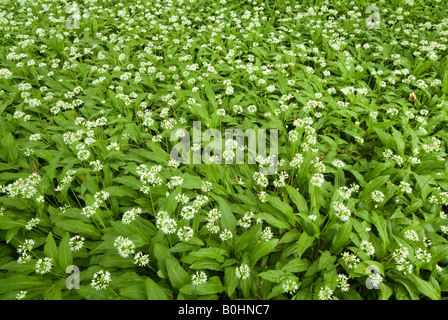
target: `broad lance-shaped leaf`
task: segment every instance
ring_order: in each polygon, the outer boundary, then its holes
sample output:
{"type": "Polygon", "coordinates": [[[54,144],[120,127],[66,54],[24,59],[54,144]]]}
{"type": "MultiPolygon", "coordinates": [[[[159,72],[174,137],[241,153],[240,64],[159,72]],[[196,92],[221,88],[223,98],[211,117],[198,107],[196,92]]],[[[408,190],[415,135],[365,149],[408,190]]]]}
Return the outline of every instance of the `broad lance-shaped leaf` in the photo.
{"type": "Polygon", "coordinates": [[[154,246],[153,251],[157,261],[158,269],[165,275],[163,276],[167,276],[166,263],[167,258],[168,258],[172,256],[168,248],[160,243],[156,243],[154,246]]]}
{"type": "Polygon", "coordinates": [[[0,279],[0,294],[10,292],[16,290],[21,290],[29,288],[37,288],[43,284],[44,284],[44,281],[38,277],[21,275],[17,275],[9,277],[0,279]]]}
{"type": "Polygon", "coordinates": [[[282,280],[281,279],[286,277],[290,275],[290,272],[286,272],[282,270],[267,270],[269,271],[262,272],[258,274],[258,276],[264,279],[275,283],[278,283],[282,280]]]}
{"type": "Polygon", "coordinates": [[[379,237],[382,241],[383,246],[386,251],[389,247],[390,241],[388,235],[387,228],[387,224],[385,219],[374,211],[372,213],[372,219],[374,224],[378,231],[379,237]]]}
{"type": "Polygon", "coordinates": [[[223,255],[228,256],[228,252],[223,248],[210,247],[208,248],[202,248],[194,251],[190,253],[190,256],[198,257],[203,258],[210,258],[222,263],[225,259],[223,255]]]}
{"type": "Polygon", "coordinates": [[[59,264],[61,268],[65,271],[67,267],[68,266],[73,264],[73,257],[71,249],[69,245],[70,240],[70,236],[68,232],[66,233],[65,233],[59,245],[58,251],[59,259],[59,264]]]}
{"type": "Polygon", "coordinates": [[[278,239],[274,239],[261,243],[257,245],[250,251],[249,256],[249,263],[250,267],[253,267],[259,259],[271,253],[275,248],[278,242],[278,239]]]}
{"type": "Polygon", "coordinates": [[[290,226],[294,226],[294,225],[296,221],[292,207],[288,204],[284,202],[277,197],[272,196],[267,194],[266,198],[269,203],[270,204],[276,209],[282,213],[282,214],[286,219],[290,225],[290,226]]]}
{"type": "Polygon", "coordinates": [[[351,220],[347,221],[341,225],[338,231],[333,239],[331,246],[331,251],[335,254],[339,254],[347,244],[349,242],[352,229],[352,225],[351,220]]]}
{"type": "Polygon", "coordinates": [[[299,211],[299,212],[303,212],[308,213],[308,207],[307,203],[305,199],[296,189],[289,185],[285,185],[285,187],[290,197],[292,202],[296,205],[299,211]]]}
{"type": "Polygon", "coordinates": [[[131,285],[125,287],[124,289],[120,291],[120,296],[137,300],[146,300],[147,298],[147,294],[146,290],[145,283],[139,283],[131,285]]]}
{"type": "Polygon", "coordinates": [[[337,260],[336,256],[330,255],[332,254],[328,251],[324,251],[320,257],[316,260],[314,261],[305,274],[305,277],[310,276],[322,270],[327,269],[327,270],[334,265],[335,261],[337,260]]]}
{"type": "Polygon", "coordinates": [[[4,153],[5,151],[7,155],[7,159],[8,163],[14,163],[17,161],[18,155],[18,150],[16,146],[15,140],[11,132],[10,132],[4,136],[1,141],[1,145],[4,153]]]}
{"type": "Polygon", "coordinates": [[[307,249],[313,244],[315,237],[313,236],[309,236],[306,232],[302,232],[297,243],[298,257],[300,258],[306,250],[307,249]]]}
{"type": "Polygon", "coordinates": [[[172,257],[168,257],[166,260],[166,266],[169,279],[173,288],[178,289],[179,289],[190,282],[191,281],[190,277],[186,271],[181,267],[177,259],[176,259],[172,257]]]}
{"type": "Polygon", "coordinates": [[[52,233],[50,232],[47,237],[46,242],[44,248],[44,253],[49,257],[53,259],[54,263],[58,263],[58,259],[59,255],[57,246],[53,237],[52,233]]]}
{"type": "Polygon", "coordinates": [[[78,220],[70,219],[66,219],[62,220],[59,220],[55,222],[56,225],[66,231],[72,232],[73,233],[82,235],[90,238],[94,240],[99,240],[101,237],[101,233],[92,225],[78,220]]]}
{"type": "Polygon", "coordinates": [[[234,242],[234,252],[236,257],[240,257],[246,250],[247,248],[251,248],[255,246],[260,237],[262,228],[262,224],[256,224],[250,228],[242,234],[236,237],[235,241],[234,242]]]}
{"type": "Polygon", "coordinates": [[[223,291],[227,288],[222,285],[220,278],[218,276],[214,276],[209,279],[206,283],[198,285],[193,285],[195,284],[190,283],[181,288],[180,291],[181,292],[187,295],[197,294],[200,295],[207,295],[219,293],[223,292],[223,291]]]}
{"type": "Polygon", "coordinates": [[[224,229],[230,230],[234,235],[236,231],[236,226],[237,222],[235,217],[231,209],[226,200],[218,196],[213,196],[214,199],[218,202],[219,208],[221,212],[221,227],[224,229]]]}
{"type": "Polygon", "coordinates": [[[380,176],[369,182],[367,184],[364,188],[359,194],[359,198],[361,198],[364,200],[369,200],[371,196],[371,192],[375,191],[381,187],[389,180],[390,176],[391,175],[382,175],[384,176],[380,176]]]}
{"type": "Polygon", "coordinates": [[[226,267],[224,273],[224,283],[226,288],[226,292],[229,297],[234,293],[238,283],[238,279],[236,276],[235,271],[235,267],[226,267]]]}
{"type": "Polygon", "coordinates": [[[146,278],[146,292],[148,300],[168,300],[168,298],[164,290],[155,283],[152,279],[148,278],[146,278]]]}
{"type": "Polygon", "coordinates": [[[5,230],[14,228],[18,227],[20,228],[25,226],[26,224],[26,220],[22,219],[14,220],[8,217],[4,216],[0,216],[0,229],[5,230]]]}
{"type": "Polygon", "coordinates": [[[431,283],[422,279],[418,276],[414,274],[409,274],[409,278],[412,282],[419,292],[433,300],[441,300],[441,295],[440,288],[436,289],[431,283]]]}
{"type": "Polygon", "coordinates": [[[305,271],[309,268],[310,264],[310,263],[308,260],[299,258],[297,258],[290,260],[287,264],[282,267],[282,269],[283,271],[295,273],[305,271]]]}

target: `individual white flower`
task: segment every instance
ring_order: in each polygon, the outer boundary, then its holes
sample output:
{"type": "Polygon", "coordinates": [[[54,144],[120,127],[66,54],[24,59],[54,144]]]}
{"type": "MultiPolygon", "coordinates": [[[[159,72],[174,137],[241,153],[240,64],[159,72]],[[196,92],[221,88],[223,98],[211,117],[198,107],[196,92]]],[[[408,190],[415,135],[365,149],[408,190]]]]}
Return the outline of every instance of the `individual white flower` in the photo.
{"type": "Polygon", "coordinates": [[[340,290],[344,292],[345,292],[349,290],[350,286],[347,281],[348,279],[346,275],[342,274],[338,274],[338,288],[342,289],[340,290]]]}
{"type": "Polygon", "coordinates": [[[299,168],[302,163],[303,163],[304,159],[302,154],[298,153],[297,153],[291,161],[290,164],[291,167],[295,168],[299,168]]]}
{"type": "Polygon", "coordinates": [[[210,192],[213,188],[212,183],[209,181],[203,181],[201,188],[201,191],[204,193],[210,192]]]}
{"type": "Polygon", "coordinates": [[[343,262],[344,262],[346,266],[350,269],[355,269],[360,261],[360,260],[357,255],[352,253],[346,252],[345,251],[342,255],[343,262]]]}
{"type": "Polygon", "coordinates": [[[208,213],[207,217],[207,221],[211,222],[215,222],[216,221],[221,217],[221,213],[219,209],[213,208],[208,213]]]}
{"type": "Polygon", "coordinates": [[[114,243],[114,247],[116,247],[120,256],[124,258],[125,258],[134,253],[135,248],[135,244],[128,238],[126,238],[122,236],[118,236],[115,240],[114,243]]]}
{"type": "Polygon", "coordinates": [[[23,291],[21,291],[16,295],[16,299],[18,300],[22,300],[26,297],[26,293],[27,295],[28,291],[21,290],[23,291]]]}
{"type": "Polygon", "coordinates": [[[313,185],[317,187],[321,187],[324,182],[325,182],[324,175],[321,173],[315,173],[312,177],[310,181],[312,185],[313,185]]]}
{"type": "Polygon", "coordinates": [[[411,241],[419,241],[420,239],[418,233],[414,230],[413,230],[410,229],[405,231],[404,236],[405,238],[411,241]]]}
{"type": "Polygon", "coordinates": [[[195,207],[191,205],[187,206],[182,207],[180,214],[182,218],[187,219],[185,220],[190,220],[194,218],[194,217],[198,211],[199,210],[195,207]]]}
{"type": "Polygon", "coordinates": [[[418,248],[415,252],[414,254],[417,259],[425,263],[430,263],[431,261],[432,256],[431,253],[427,252],[427,250],[420,248],[418,248]]]}
{"type": "Polygon", "coordinates": [[[262,231],[261,236],[261,240],[264,241],[269,241],[273,236],[273,234],[270,227],[269,226],[267,227],[262,231]]]}
{"type": "Polygon", "coordinates": [[[337,168],[342,168],[346,165],[345,164],[342,160],[337,159],[333,161],[332,164],[334,166],[337,168]]]}
{"type": "Polygon", "coordinates": [[[250,211],[249,211],[245,213],[242,218],[238,220],[238,225],[246,229],[250,227],[251,225],[252,219],[254,215],[254,213],[250,211]]]}
{"type": "Polygon", "coordinates": [[[89,150],[85,149],[83,149],[78,152],[77,156],[80,161],[84,161],[88,159],[89,158],[91,154],[89,150]]]}
{"type": "Polygon", "coordinates": [[[266,87],[266,90],[271,93],[274,92],[276,88],[275,89],[275,85],[268,85],[270,86],[266,87]]]}
{"type": "Polygon", "coordinates": [[[244,280],[248,278],[249,278],[250,274],[250,269],[248,265],[247,264],[243,264],[235,269],[235,274],[238,279],[244,280]]]}
{"type": "Polygon", "coordinates": [[[77,251],[81,250],[84,245],[85,238],[79,235],[75,235],[69,239],[69,246],[71,251],[77,251]]]}
{"type": "Polygon", "coordinates": [[[179,228],[177,232],[177,235],[182,242],[187,242],[192,238],[194,233],[192,228],[187,226],[182,226],[184,227],[179,228]]]}
{"type": "Polygon", "coordinates": [[[148,254],[144,254],[141,252],[139,252],[134,255],[134,264],[138,265],[139,266],[146,266],[149,262],[150,259],[148,254]]]}
{"type": "Polygon", "coordinates": [[[340,220],[344,222],[348,221],[351,215],[351,211],[342,203],[337,201],[333,203],[332,207],[334,210],[336,215],[340,220]]]}
{"type": "Polygon", "coordinates": [[[371,256],[375,253],[375,249],[372,243],[369,242],[365,240],[363,240],[360,245],[360,249],[365,252],[366,252],[367,255],[371,256]]]}
{"type": "Polygon", "coordinates": [[[377,190],[376,190],[371,193],[371,195],[373,200],[378,203],[384,200],[384,195],[381,191],[377,190]]]}
{"type": "Polygon", "coordinates": [[[50,257],[46,257],[38,260],[35,265],[35,272],[40,274],[42,275],[47,273],[50,272],[51,269],[53,265],[53,259],[49,258],[50,257]]]}
{"type": "Polygon", "coordinates": [[[28,221],[25,227],[26,230],[30,231],[36,226],[39,224],[40,220],[39,218],[33,218],[29,220],[28,221]]]}
{"type": "Polygon", "coordinates": [[[196,286],[203,284],[205,284],[207,281],[207,274],[203,271],[198,271],[191,276],[192,284],[196,286]]]}
{"type": "Polygon", "coordinates": [[[109,271],[100,270],[93,275],[90,285],[97,290],[101,290],[107,288],[111,280],[111,275],[109,271]]]}
{"type": "Polygon", "coordinates": [[[401,181],[399,186],[401,191],[401,192],[409,194],[412,193],[412,189],[409,183],[405,182],[406,181],[401,181]]]}
{"type": "Polygon", "coordinates": [[[298,290],[299,286],[298,281],[293,279],[287,279],[282,282],[282,288],[285,293],[293,294],[298,290]]]}
{"type": "Polygon", "coordinates": [[[225,229],[220,233],[219,237],[221,240],[222,241],[226,241],[232,238],[233,236],[232,232],[230,230],[226,229],[225,229]]]}
{"type": "Polygon", "coordinates": [[[132,209],[127,211],[123,214],[122,218],[122,222],[125,224],[129,224],[134,220],[135,220],[138,215],[142,212],[140,208],[134,208],[132,209]]]}
{"type": "Polygon", "coordinates": [[[318,295],[319,300],[332,300],[333,291],[327,286],[323,287],[322,287],[319,292],[318,295]]]}

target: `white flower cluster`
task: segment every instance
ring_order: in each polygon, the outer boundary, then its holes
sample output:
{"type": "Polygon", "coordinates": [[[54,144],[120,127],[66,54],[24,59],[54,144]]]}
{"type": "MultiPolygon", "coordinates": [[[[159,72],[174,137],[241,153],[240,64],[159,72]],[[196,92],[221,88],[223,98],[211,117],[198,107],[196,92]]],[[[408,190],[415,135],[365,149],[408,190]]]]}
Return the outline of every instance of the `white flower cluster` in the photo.
{"type": "Polygon", "coordinates": [[[340,220],[344,222],[349,220],[349,219],[351,215],[351,211],[342,203],[337,201],[333,203],[332,208],[333,208],[336,215],[340,220]]]}
{"type": "Polygon", "coordinates": [[[32,198],[38,191],[37,186],[41,180],[41,176],[36,173],[32,173],[31,175],[26,178],[21,178],[12,183],[5,186],[0,186],[0,190],[2,193],[6,193],[9,197],[13,198],[19,196],[24,197],[22,198],[28,199],[32,198]]]}
{"type": "Polygon", "coordinates": [[[143,193],[148,194],[150,191],[150,187],[153,186],[158,186],[163,184],[163,183],[162,179],[157,174],[161,172],[163,166],[158,165],[154,165],[149,169],[145,166],[147,165],[142,164],[137,167],[136,171],[140,178],[140,180],[143,184],[140,189],[143,193]]]}

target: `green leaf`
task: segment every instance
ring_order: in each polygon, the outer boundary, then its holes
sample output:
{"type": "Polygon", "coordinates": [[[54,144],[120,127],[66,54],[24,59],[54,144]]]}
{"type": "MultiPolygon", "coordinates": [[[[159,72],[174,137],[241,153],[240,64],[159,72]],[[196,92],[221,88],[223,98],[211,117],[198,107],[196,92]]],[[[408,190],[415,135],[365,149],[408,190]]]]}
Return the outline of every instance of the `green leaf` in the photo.
{"type": "Polygon", "coordinates": [[[387,228],[386,220],[381,216],[379,216],[374,210],[372,213],[372,221],[378,232],[380,240],[381,239],[384,250],[388,250],[390,242],[388,235],[387,228]]]}
{"type": "Polygon", "coordinates": [[[127,298],[138,300],[146,300],[147,298],[146,288],[144,283],[138,283],[131,285],[127,286],[122,290],[120,291],[120,295],[127,298]]]}
{"type": "Polygon", "coordinates": [[[282,267],[282,270],[288,272],[296,273],[298,272],[302,272],[308,270],[310,263],[308,260],[299,258],[295,258],[291,260],[288,263],[282,267]]]}
{"type": "Polygon", "coordinates": [[[61,268],[65,271],[66,267],[73,264],[73,255],[69,245],[70,237],[69,233],[65,233],[59,245],[58,251],[59,259],[59,264],[61,268]]]}
{"type": "Polygon", "coordinates": [[[418,276],[412,273],[408,275],[409,279],[420,293],[428,297],[433,300],[441,300],[441,294],[440,290],[438,290],[429,282],[422,279],[418,276]]]}
{"type": "Polygon", "coordinates": [[[378,300],[387,300],[392,296],[393,292],[392,288],[391,288],[387,285],[385,283],[381,282],[380,284],[378,300]]]}
{"type": "Polygon", "coordinates": [[[231,209],[226,200],[218,196],[213,196],[218,203],[220,211],[221,211],[221,227],[230,231],[235,235],[237,222],[235,217],[231,209]]]}
{"type": "Polygon", "coordinates": [[[279,295],[284,294],[284,291],[283,286],[280,282],[280,284],[276,285],[271,291],[268,297],[268,300],[279,295]]]}
{"type": "Polygon", "coordinates": [[[124,186],[111,186],[104,189],[104,191],[108,192],[111,196],[126,197],[138,198],[138,193],[134,190],[128,187],[124,186]]]}
{"type": "Polygon", "coordinates": [[[168,248],[160,243],[156,243],[153,250],[157,261],[159,271],[160,270],[166,276],[167,276],[166,263],[166,259],[172,256],[168,248]]]}
{"type": "Polygon", "coordinates": [[[224,271],[224,283],[226,288],[226,292],[229,297],[231,297],[235,291],[238,283],[238,279],[236,276],[235,271],[235,267],[226,267],[224,271]]]}
{"type": "Polygon", "coordinates": [[[168,297],[163,289],[151,279],[150,278],[146,278],[146,291],[147,299],[150,300],[168,300],[168,297]]]}
{"type": "Polygon", "coordinates": [[[81,296],[88,300],[113,300],[117,298],[110,290],[97,290],[91,286],[89,285],[81,285],[79,289],[76,292],[81,296]]]}
{"type": "Polygon", "coordinates": [[[94,240],[99,240],[101,237],[101,233],[92,225],[83,222],[78,220],[70,219],[65,219],[63,220],[59,220],[55,221],[56,226],[60,227],[64,230],[72,233],[79,234],[83,236],[88,237],[94,240]]]}
{"type": "Polygon", "coordinates": [[[317,272],[324,270],[328,270],[333,267],[336,260],[336,256],[330,255],[332,254],[328,251],[324,251],[320,257],[315,261],[314,261],[305,274],[305,277],[311,276],[317,272]]]}
{"type": "Polygon", "coordinates": [[[40,288],[44,283],[44,281],[34,276],[17,275],[4,278],[0,279],[0,294],[16,290],[22,290],[35,287],[40,288]]]}
{"type": "Polygon", "coordinates": [[[176,289],[179,289],[191,281],[190,277],[186,271],[181,267],[177,259],[176,259],[172,257],[167,257],[166,262],[167,273],[172,286],[176,289]]]}
{"type": "Polygon", "coordinates": [[[18,150],[16,146],[15,140],[11,132],[9,132],[2,138],[1,143],[2,148],[4,149],[3,152],[5,152],[7,156],[7,159],[6,157],[8,163],[14,163],[17,161],[18,155],[18,150]]]}
{"type": "Polygon", "coordinates": [[[214,247],[210,247],[208,248],[202,248],[194,251],[189,254],[191,256],[202,258],[207,258],[214,259],[219,262],[223,263],[225,259],[223,255],[229,256],[226,250],[224,249],[214,247]]]}
{"type": "Polygon", "coordinates": [[[367,183],[367,184],[364,188],[359,194],[359,198],[367,201],[370,200],[371,194],[371,192],[375,191],[381,187],[389,180],[390,176],[391,175],[384,175],[378,177],[367,183]]]}
{"type": "Polygon", "coordinates": [[[269,195],[267,195],[266,198],[269,203],[277,210],[281,212],[282,214],[286,219],[292,228],[294,225],[296,221],[292,207],[288,204],[280,200],[280,198],[269,195]]]}
{"type": "Polygon", "coordinates": [[[271,253],[275,248],[278,242],[278,239],[271,239],[271,240],[257,244],[249,253],[249,267],[252,268],[256,263],[259,259],[271,253]]]}
{"type": "Polygon", "coordinates": [[[352,229],[352,225],[351,220],[348,220],[340,226],[339,230],[334,237],[331,246],[331,251],[335,254],[339,254],[349,242],[352,229]]]}
{"type": "Polygon", "coordinates": [[[304,197],[294,188],[289,185],[285,185],[285,187],[290,197],[292,202],[296,205],[299,211],[299,212],[303,212],[308,213],[309,211],[307,203],[304,197]]]}
{"type": "Polygon", "coordinates": [[[117,254],[107,253],[109,254],[104,254],[99,262],[99,266],[100,265],[107,268],[117,267],[120,268],[131,268],[135,266],[132,258],[131,257],[125,258],[122,257],[117,254]]]}
{"type": "Polygon", "coordinates": [[[58,262],[59,255],[57,246],[53,237],[52,233],[50,232],[47,237],[46,240],[46,242],[44,248],[44,252],[47,256],[48,257],[52,258],[55,263],[59,263],[58,262]]]}
{"type": "Polygon", "coordinates": [[[437,263],[448,258],[448,247],[445,243],[445,245],[440,245],[431,247],[430,252],[432,257],[431,259],[432,263],[436,264],[437,263]]]}
{"type": "Polygon", "coordinates": [[[264,279],[275,283],[279,283],[282,279],[282,278],[286,277],[291,274],[282,270],[269,270],[258,274],[258,276],[264,279]]]}
{"type": "Polygon", "coordinates": [[[180,289],[180,293],[181,292],[188,295],[198,294],[196,295],[206,295],[220,293],[222,292],[227,288],[222,285],[220,278],[218,276],[214,276],[209,279],[206,283],[195,286],[195,285],[191,283],[186,285],[180,289]]]}
{"type": "Polygon", "coordinates": [[[48,166],[46,172],[46,174],[50,181],[52,181],[54,178],[56,173],[56,169],[59,164],[61,155],[59,152],[53,159],[48,166]]]}
{"type": "Polygon", "coordinates": [[[5,230],[6,230],[18,227],[24,227],[26,224],[26,220],[22,219],[14,220],[6,216],[0,216],[0,229],[5,230]]]}
{"type": "Polygon", "coordinates": [[[216,261],[212,259],[206,258],[202,258],[202,259],[193,263],[190,267],[190,269],[197,270],[207,269],[209,270],[220,271],[222,268],[222,263],[216,261]]]}
{"type": "Polygon", "coordinates": [[[234,243],[234,248],[235,256],[237,257],[241,257],[241,256],[246,250],[249,246],[249,248],[255,246],[260,238],[262,226],[261,224],[257,224],[251,227],[241,235],[237,236],[234,243]]]}
{"type": "Polygon", "coordinates": [[[10,229],[6,232],[5,241],[7,243],[11,242],[14,238],[15,236],[21,228],[19,227],[14,228],[10,229]]]}
{"type": "Polygon", "coordinates": [[[262,212],[255,215],[255,217],[263,220],[267,223],[272,226],[280,229],[281,230],[288,229],[291,227],[290,226],[287,222],[282,219],[280,219],[270,213],[262,212]]]}
{"type": "Polygon", "coordinates": [[[315,237],[313,236],[309,236],[306,232],[302,232],[297,243],[298,257],[300,258],[307,249],[313,244],[315,237]]]}

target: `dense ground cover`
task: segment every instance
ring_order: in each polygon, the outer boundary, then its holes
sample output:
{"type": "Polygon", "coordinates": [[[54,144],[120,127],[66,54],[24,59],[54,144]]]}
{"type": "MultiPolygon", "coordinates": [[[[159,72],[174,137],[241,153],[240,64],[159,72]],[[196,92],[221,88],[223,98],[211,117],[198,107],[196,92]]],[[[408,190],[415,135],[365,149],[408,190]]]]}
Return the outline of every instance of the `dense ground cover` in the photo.
{"type": "MultiPolygon", "coordinates": [[[[448,166],[446,161],[448,72],[447,65],[448,7],[446,1],[379,1],[374,9],[368,1],[138,1],[84,1],[79,3],[62,1],[0,1],[0,298],[6,299],[442,299],[448,290],[448,247],[447,242],[448,166]],[[193,133],[193,121],[200,121],[203,129],[278,129],[278,155],[256,157],[257,163],[231,164],[240,146],[226,140],[222,162],[217,152],[211,163],[183,164],[169,154],[181,137],[193,133]],[[263,167],[278,164],[275,174],[264,174],[263,167]]],[[[207,139],[190,147],[193,151],[208,147],[207,139]]]]}

